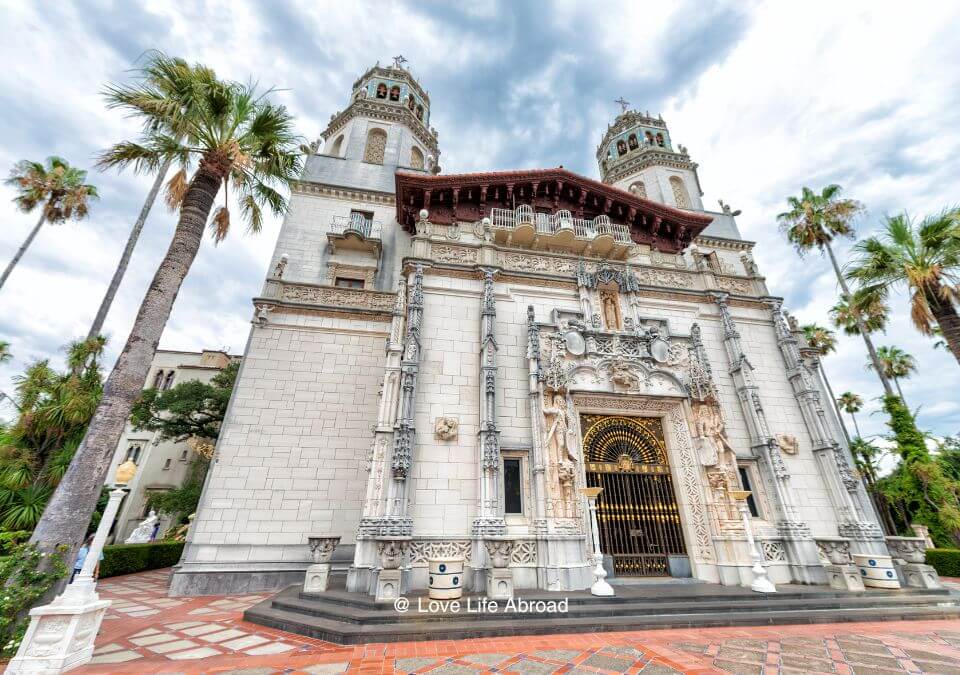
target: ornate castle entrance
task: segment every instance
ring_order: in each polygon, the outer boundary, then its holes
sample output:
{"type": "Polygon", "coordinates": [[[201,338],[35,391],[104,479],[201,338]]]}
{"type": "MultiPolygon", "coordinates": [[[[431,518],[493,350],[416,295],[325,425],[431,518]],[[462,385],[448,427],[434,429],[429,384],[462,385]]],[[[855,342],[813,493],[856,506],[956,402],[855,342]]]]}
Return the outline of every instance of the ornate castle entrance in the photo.
{"type": "Polygon", "coordinates": [[[601,548],[604,553],[613,556],[615,574],[627,576],[668,576],[667,555],[686,553],[679,513],[664,441],[662,424],[659,418],[590,415],[584,414],[581,419],[587,485],[604,488],[597,505],[601,548]]]}

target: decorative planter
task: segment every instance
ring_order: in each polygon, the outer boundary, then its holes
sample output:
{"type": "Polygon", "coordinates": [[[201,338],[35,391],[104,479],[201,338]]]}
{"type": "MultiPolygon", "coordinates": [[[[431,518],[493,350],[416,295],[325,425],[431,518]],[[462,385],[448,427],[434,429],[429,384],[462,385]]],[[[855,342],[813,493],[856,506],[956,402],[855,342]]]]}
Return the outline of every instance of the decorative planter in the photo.
{"type": "Polygon", "coordinates": [[[898,577],[893,565],[891,556],[877,555],[851,554],[860,572],[864,585],[868,587],[885,588],[900,588],[898,577]]]}
{"type": "Polygon", "coordinates": [[[429,572],[429,597],[436,600],[457,599],[462,597],[463,590],[462,586],[463,580],[464,559],[460,557],[451,557],[449,558],[432,558],[428,560],[429,572]]]}

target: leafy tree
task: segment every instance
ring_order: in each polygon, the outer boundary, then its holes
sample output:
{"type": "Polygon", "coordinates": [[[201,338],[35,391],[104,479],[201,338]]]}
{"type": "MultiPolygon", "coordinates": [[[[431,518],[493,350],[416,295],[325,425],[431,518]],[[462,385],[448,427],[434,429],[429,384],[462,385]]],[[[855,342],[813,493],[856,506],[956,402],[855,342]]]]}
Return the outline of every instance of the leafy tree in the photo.
{"type": "Polygon", "coordinates": [[[24,374],[15,378],[16,390],[15,404],[19,407],[19,415],[15,422],[0,432],[0,528],[8,531],[32,529],[39,520],[52,491],[62,478],[102,395],[102,376],[99,365],[105,345],[103,337],[74,343],[68,347],[67,372],[56,372],[45,359],[30,365],[24,374]]]}
{"type": "Polygon", "coordinates": [[[897,396],[885,396],[884,406],[890,416],[891,439],[895,442],[902,461],[891,476],[878,480],[878,486],[895,507],[900,518],[902,531],[906,531],[913,522],[927,525],[935,542],[940,546],[955,546],[960,543],[960,483],[950,478],[943,465],[933,457],[927,448],[925,436],[917,430],[912,414],[897,396]]]}
{"type": "MultiPolygon", "coordinates": [[[[832,243],[836,237],[854,238],[855,232],[851,222],[862,210],[862,206],[856,200],[841,198],[842,187],[833,184],[825,187],[819,194],[804,186],[799,197],[788,197],[789,210],[777,216],[782,230],[801,256],[814,249],[827,253],[836,274],[844,299],[852,296],[832,248],[832,243]]],[[[855,320],[872,360],[877,363],[876,350],[862,319],[856,315],[855,320]]],[[[876,370],[887,395],[893,395],[893,388],[878,366],[876,370]]]]}
{"type": "Polygon", "coordinates": [[[182,441],[189,440],[195,452],[187,477],[181,487],[151,496],[148,506],[171,515],[179,514],[182,520],[196,511],[210,460],[210,455],[222,424],[239,368],[239,362],[233,362],[220,371],[208,384],[195,380],[181,383],[168,390],[146,389],[132,410],[131,422],[137,430],[157,431],[164,440],[182,441]]]}
{"type": "Polygon", "coordinates": [[[848,391],[841,394],[837,401],[842,410],[850,415],[854,425],[858,437],[862,437],[855,414],[861,411],[864,404],[863,398],[852,392],[848,391]]]}
{"type": "Polygon", "coordinates": [[[112,455],[143,386],[160,337],[179,290],[197,254],[208,220],[215,242],[227,237],[232,219],[226,202],[210,217],[217,196],[230,186],[239,202],[241,215],[252,232],[260,231],[263,206],[278,215],[287,211],[287,199],[277,190],[285,188],[298,177],[302,164],[298,138],[292,131],[293,120],[284,107],[271,104],[267,98],[271,91],[259,92],[253,83],[245,85],[218,79],[211,69],[155,53],[150,55],[137,83],[111,86],[107,89],[108,106],[125,110],[144,122],[139,139],[120,142],[102,153],[99,159],[100,168],[131,168],[155,174],[168,159],[183,168],[195,160],[197,168],[185,186],[173,239],[144,297],[127,340],[106,383],[103,398],[66,473],[49,502],[31,540],[44,550],[51,550],[60,541],[72,545],[67,560],[72,560],[85,532],[112,455]],[[165,69],[176,85],[162,88],[152,80],[154,69],[165,69]]]}
{"type": "Polygon", "coordinates": [[[85,184],[86,171],[71,167],[67,161],[59,157],[50,156],[45,163],[23,160],[15,165],[6,183],[16,189],[17,195],[13,200],[21,212],[30,213],[40,207],[40,218],[12,259],[0,277],[1,288],[32,242],[45,222],[60,224],[70,220],[82,220],[88,215],[90,202],[98,198],[97,189],[93,185],[85,184]]]}
{"type": "Polygon", "coordinates": [[[209,384],[194,380],[180,383],[166,391],[153,388],[144,390],[132,410],[131,422],[137,430],[158,431],[163,440],[183,441],[190,438],[216,440],[239,368],[239,362],[232,362],[212,378],[209,384]]]}
{"type": "Polygon", "coordinates": [[[7,341],[0,341],[0,363],[5,363],[9,361],[13,358],[13,354],[10,351],[10,343],[7,341]]]}
{"type": "Polygon", "coordinates": [[[847,277],[859,283],[866,292],[885,300],[892,286],[905,286],[910,294],[911,318],[915,326],[925,335],[934,335],[934,327],[939,327],[950,351],[960,363],[960,318],[956,305],[960,298],[960,208],[952,208],[914,223],[907,214],[887,217],[880,235],[867,238],[855,246],[857,257],[848,267],[847,277]]]}
{"type": "MultiPolygon", "coordinates": [[[[886,376],[894,381],[898,394],[903,401],[904,399],[899,383],[899,379],[909,377],[911,373],[916,371],[916,362],[913,356],[895,346],[881,346],[877,351],[878,358],[881,366],[884,370],[886,376]]],[[[867,368],[872,370],[873,364],[868,361],[867,368]]]]}

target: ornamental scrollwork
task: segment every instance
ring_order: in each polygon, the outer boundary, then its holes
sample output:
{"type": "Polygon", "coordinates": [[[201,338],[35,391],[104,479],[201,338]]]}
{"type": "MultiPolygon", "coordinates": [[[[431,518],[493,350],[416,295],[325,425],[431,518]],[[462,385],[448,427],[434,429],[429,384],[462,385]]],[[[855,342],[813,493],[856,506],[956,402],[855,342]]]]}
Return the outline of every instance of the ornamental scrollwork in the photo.
{"type": "Polygon", "coordinates": [[[440,244],[433,244],[431,247],[431,257],[438,262],[442,262],[460,264],[474,264],[477,260],[477,249],[464,246],[460,246],[440,244]]]}
{"type": "Polygon", "coordinates": [[[281,288],[280,299],[284,301],[303,303],[308,304],[367,309],[382,311],[393,311],[396,300],[396,294],[390,293],[353,289],[293,284],[283,283],[281,288]]]}

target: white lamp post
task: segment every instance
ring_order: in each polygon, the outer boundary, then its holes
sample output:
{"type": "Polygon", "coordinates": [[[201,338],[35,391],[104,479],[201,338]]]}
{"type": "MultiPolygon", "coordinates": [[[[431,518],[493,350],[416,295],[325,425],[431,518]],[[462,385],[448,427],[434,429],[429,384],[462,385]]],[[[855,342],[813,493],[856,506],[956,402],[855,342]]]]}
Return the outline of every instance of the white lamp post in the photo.
{"type": "Polygon", "coordinates": [[[730,490],[729,494],[736,501],[744,524],[745,532],[753,563],[752,571],[754,576],[751,588],[754,592],[769,593],[777,593],[776,587],[768,577],[763,563],[763,558],[753,536],[748,507],[746,500],[752,492],[744,490],[730,490]]]}
{"type": "Polygon", "coordinates": [[[97,597],[94,572],[125,492],[124,488],[136,471],[136,466],[130,459],[117,468],[114,490],[109,493],[109,499],[80,572],[61,594],[50,603],[30,610],[31,621],[16,655],[8,665],[6,673],[57,673],[75,668],[91,661],[95,640],[105,613],[111,602],[97,597]]]}
{"type": "Polygon", "coordinates": [[[614,590],[605,579],[607,575],[603,565],[603,555],[600,548],[599,530],[596,509],[596,499],[604,488],[596,487],[586,487],[579,490],[588,500],[592,533],[594,568],[593,572],[595,580],[590,590],[592,595],[599,596],[615,596],[614,590]]]}

